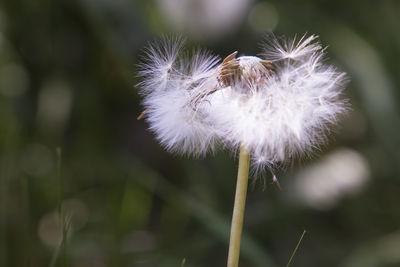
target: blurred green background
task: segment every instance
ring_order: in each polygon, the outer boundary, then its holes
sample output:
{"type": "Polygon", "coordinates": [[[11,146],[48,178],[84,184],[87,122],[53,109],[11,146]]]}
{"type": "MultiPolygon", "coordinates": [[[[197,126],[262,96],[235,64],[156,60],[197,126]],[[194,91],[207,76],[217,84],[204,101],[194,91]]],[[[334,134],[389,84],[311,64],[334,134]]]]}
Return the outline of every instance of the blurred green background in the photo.
{"type": "Polygon", "coordinates": [[[156,142],[144,121],[135,120],[142,110],[137,88],[137,64],[147,43],[165,34],[180,34],[188,39],[187,48],[205,47],[224,57],[234,51],[250,55],[259,53],[263,34],[269,31],[290,37],[307,33],[319,35],[322,43],[328,47],[328,62],[347,72],[351,80],[345,93],[352,103],[352,110],[333,133],[329,144],[310,159],[302,159],[277,174],[284,190],[280,192],[271,183],[270,175],[255,181],[249,189],[240,266],[285,266],[303,230],[308,231],[291,266],[341,266],[345,267],[400,266],[400,116],[399,109],[400,63],[400,1],[333,1],[171,0],[140,1],[136,0],[3,0],[0,4],[0,266],[74,266],[78,267],[133,266],[180,266],[185,257],[187,266],[225,266],[237,165],[235,157],[223,151],[203,159],[184,158],[166,153],[156,142]],[[57,157],[56,148],[61,147],[62,157],[57,157]],[[57,172],[61,162],[61,177],[57,172]]]}

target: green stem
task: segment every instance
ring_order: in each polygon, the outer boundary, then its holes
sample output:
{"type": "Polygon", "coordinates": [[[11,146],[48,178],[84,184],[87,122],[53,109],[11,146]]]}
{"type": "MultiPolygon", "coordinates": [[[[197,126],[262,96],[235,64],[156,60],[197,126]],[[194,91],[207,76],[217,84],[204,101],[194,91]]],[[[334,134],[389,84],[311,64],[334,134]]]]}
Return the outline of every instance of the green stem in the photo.
{"type": "Polygon", "coordinates": [[[236,267],[238,266],[240,251],[240,245],[242,233],[243,226],[243,222],[245,206],[247,190],[249,169],[250,159],[250,155],[243,146],[240,150],[239,160],[239,164],[237,182],[235,198],[231,227],[231,231],[228,258],[227,267],[236,267]]]}
{"type": "Polygon", "coordinates": [[[286,266],[287,267],[289,267],[299,247],[305,234],[306,234],[306,230],[304,230],[294,250],[286,266]]]}
{"type": "Polygon", "coordinates": [[[57,171],[58,189],[59,192],[58,197],[58,210],[60,218],[62,217],[62,210],[63,192],[63,185],[61,169],[62,159],[62,151],[60,147],[58,147],[56,148],[57,160],[57,171]]]}

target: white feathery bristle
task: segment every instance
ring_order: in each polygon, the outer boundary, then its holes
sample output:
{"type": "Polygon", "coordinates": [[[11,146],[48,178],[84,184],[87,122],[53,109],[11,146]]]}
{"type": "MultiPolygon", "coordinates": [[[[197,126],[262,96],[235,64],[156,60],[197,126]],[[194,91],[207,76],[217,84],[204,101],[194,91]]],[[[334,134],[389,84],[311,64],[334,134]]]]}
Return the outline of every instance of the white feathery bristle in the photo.
{"type": "Polygon", "coordinates": [[[285,59],[294,59],[294,60],[311,55],[321,50],[321,45],[316,41],[319,36],[311,35],[308,37],[304,34],[298,41],[296,37],[291,40],[285,40],[283,37],[281,42],[273,35],[268,35],[264,44],[262,54],[265,59],[273,61],[279,61],[285,59]]]}
{"type": "Polygon", "coordinates": [[[218,59],[204,52],[197,52],[190,58],[178,58],[181,42],[167,42],[165,46],[149,49],[148,60],[141,72],[145,79],[141,85],[145,98],[143,103],[148,110],[147,119],[153,132],[162,145],[171,151],[187,154],[202,155],[211,150],[219,143],[236,151],[242,145],[251,153],[253,166],[257,168],[271,167],[289,161],[299,154],[307,153],[318,147],[326,141],[330,125],[336,123],[338,116],[347,110],[347,106],[341,95],[345,82],[345,74],[323,63],[324,50],[317,41],[315,35],[281,43],[274,37],[266,44],[262,58],[251,56],[243,56],[236,58],[236,52],[228,56],[221,64],[217,65],[218,59]]]}
{"type": "Polygon", "coordinates": [[[200,101],[204,96],[200,93],[209,87],[216,86],[216,75],[212,75],[215,70],[214,65],[218,62],[217,58],[203,51],[194,52],[191,60],[178,55],[183,43],[179,38],[175,40],[164,40],[164,42],[156,45],[151,45],[146,54],[147,56],[144,62],[140,65],[141,69],[139,74],[145,78],[139,85],[144,96],[143,104],[146,109],[146,118],[150,125],[150,129],[155,133],[156,137],[163,146],[169,151],[181,154],[188,154],[197,156],[204,155],[208,150],[213,150],[216,140],[213,128],[208,120],[206,115],[198,111],[197,105],[201,105],[200,101]]]}
{"type": "Polygon", "coordinates": [[[138,75],[144,77],[144,80],[139,85],[143,94],[154,93],[164,89],[169,81],[174,78],[175,74],[181,72],[180,67],[177,63],[177,59],[182,48],[184,42],[181,38],[169,39],[165,38],[159,42],[151,44],[145,49],[145,58],[139,65],[138,75]]]}
{"type": "Polygon", "coordinates": [[[155,134],[160,143],[169,151],[181,154],[203,155],[209,150],[213,149],[215,141],[215,137],[209,124],[202,114],[194,110],[192,106],[188,104],[190,98],[190,94],[182,90],[167,90],[143,101],[148,110],[147,119],[150,125],[150,128],[155,134]]]}

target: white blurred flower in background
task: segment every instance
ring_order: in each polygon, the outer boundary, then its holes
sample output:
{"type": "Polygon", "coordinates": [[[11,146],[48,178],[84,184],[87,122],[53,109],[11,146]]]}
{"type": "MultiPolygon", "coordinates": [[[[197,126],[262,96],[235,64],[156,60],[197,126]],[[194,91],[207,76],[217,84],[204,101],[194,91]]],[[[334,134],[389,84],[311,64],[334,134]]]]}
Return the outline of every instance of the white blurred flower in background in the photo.
{"type": "Polygon", "coordinates": [[[327,155],[317,162],[301,170],[296,174],[295,181],[295,191],[298,199],[303,203],[313,208],[322,210],[329,209],[335,206],[341,198],[351,195],[355,195],[363,188],[370,178],[370,167],[367,161],[363,155],[356,151],[348,148],[341,148],[327,155]]]}
{"type": "Polygon", "coordinates": [[[253,0],[188,0],[184,1],[178,0],[157,0],[162,14],[171,27],[177,31],[182,31],[190,35],[195,38],[211,38],[226,34],[233,31],[241,22],[245,17],[253,0]]]}
{"type": "Polygon", "coordinates": [[[270,32],[274,31],[279,21],[279,15],[278,11],[274,5],[270,3],[264,1],[255,4],[251,9],[249,13],[248,20],[249,25],[253,31],[260,33],[270,32]]]}

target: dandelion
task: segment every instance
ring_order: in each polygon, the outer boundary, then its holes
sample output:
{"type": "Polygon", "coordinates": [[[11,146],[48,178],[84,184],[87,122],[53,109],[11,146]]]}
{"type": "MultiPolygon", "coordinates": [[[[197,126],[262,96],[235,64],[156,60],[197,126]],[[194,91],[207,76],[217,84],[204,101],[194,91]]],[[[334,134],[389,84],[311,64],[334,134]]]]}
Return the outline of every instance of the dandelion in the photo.
{"type": "Polygon", "coordinates": [[[324,49],[317,40],[317,36],[312,35],[291,40],[281,41],[270,35],[264,45],[264,50],[260,56],[237,56],[239,52],[234,52],[221,61],[216,57],[204,51],[195,51],[191,58],[181,52],[183,42],[169,40],[150,47],[147,51],[147,60],[141,66],[141,75],[145,78],[141,85],[141,91],[144,96],[143,104],[146,109],[146,118],[160,143],[169,151],[198,156],[214,150],[218,146],[226,147],[234,151],[240,150],[238,177],[232,223],[230,245],[228,259],[228,266],[237,266],[238,262],[249,169],[250,164],[257,170],[274,167],[291,161],[296,156],[310,152],[326,142],[330,127],[337,122],[339,116],[346,111],[346,103],[341,97],[345,82],[345,74],[324,63],[324,49]]]}

